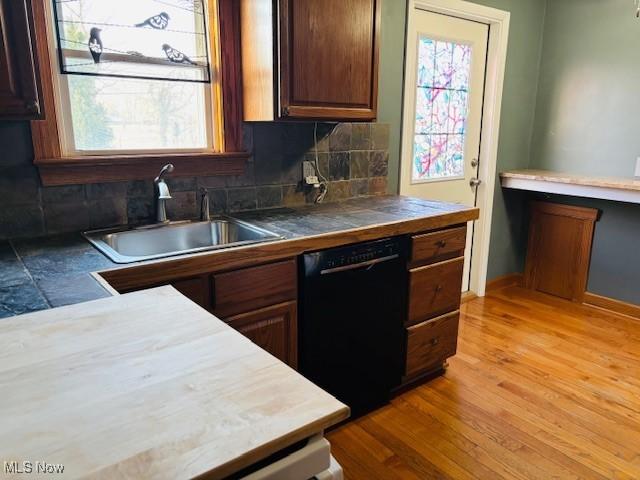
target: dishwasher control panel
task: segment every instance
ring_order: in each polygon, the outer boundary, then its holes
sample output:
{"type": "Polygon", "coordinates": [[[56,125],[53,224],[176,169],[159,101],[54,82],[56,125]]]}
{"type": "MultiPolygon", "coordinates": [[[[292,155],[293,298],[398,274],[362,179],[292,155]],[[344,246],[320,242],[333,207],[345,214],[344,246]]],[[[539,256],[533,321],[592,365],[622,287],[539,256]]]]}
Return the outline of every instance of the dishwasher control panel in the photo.
{"type": "Polygon", "coordinates": [[[396,256],[403,254],[403,244],[396,239],[385,239],[378,241],[372,242],[312,253],[305,255],[305,268],[308,270],[321,270],[323,271],[365,263],[396,256]]]}

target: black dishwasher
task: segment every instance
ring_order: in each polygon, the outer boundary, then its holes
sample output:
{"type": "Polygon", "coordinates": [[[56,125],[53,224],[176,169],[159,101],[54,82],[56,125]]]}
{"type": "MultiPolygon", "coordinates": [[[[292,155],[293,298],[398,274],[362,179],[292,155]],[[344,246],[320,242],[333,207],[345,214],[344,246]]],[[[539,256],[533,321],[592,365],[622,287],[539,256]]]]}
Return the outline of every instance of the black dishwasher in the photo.
{"type": "Polygon", "coordinates": [[[405,316],[407,288],[407,241],[405,236],[305,254],[301,265],[302,281],[299,324],[299,368],[303,375],[351,407],[353,418],[389,402],[391,389],[400,384],[403,367],[404,339],[403,320],[405,316]]]}

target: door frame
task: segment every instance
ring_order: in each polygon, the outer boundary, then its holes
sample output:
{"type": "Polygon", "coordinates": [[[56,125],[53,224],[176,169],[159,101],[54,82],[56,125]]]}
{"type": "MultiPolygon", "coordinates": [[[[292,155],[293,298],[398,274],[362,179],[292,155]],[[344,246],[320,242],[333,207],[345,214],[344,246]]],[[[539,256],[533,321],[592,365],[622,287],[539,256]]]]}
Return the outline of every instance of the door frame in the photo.
{"type": "MultiPolygon", "coordinates": [[[[477,188],[477,205],[480,209],[480,216],[473,227],[473,251],[471,261],[469,290],[479,296],[485,296],[486,287],[494,196],[504,77],[509,34],[510,12],[505,11],[461,0],[409,0],[408,4],[405,43],[409,41],[408,36],[413,29],[416,9],[442,14],[489,25],[489,36],[483,110],[482,114],[479,177],[483,181],[477,188]]],[[[413,107],[406,104],[407,92],[414,88],[412,70],[416,67],[411,64],[412,59],[406,57],[404,70],[405,78],[403,109],[403,122],[400,163],[400,188],[404,164],[403,159],[408,143],[404,129],[413,124],[413,107]]]]}

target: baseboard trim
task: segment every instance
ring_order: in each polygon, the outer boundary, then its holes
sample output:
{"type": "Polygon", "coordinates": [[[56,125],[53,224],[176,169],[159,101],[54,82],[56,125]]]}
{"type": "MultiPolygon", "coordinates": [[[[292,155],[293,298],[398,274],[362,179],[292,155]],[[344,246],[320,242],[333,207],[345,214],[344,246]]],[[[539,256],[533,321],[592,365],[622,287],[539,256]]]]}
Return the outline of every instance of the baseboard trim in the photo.
{"type": "Polygon", "coordinates": [[[478,298],[475,292],[468,291],[461,294],[461,304],[463,304],[475,299],[478,298]]]}
{"type": "Polygon", "coordinates": [[[495,291],[506,287],[515,286],[521,286],[523,283],[523,273],[513,273],[511,274],[503,275],[487,282],[486,289],[487,292],[495,291]]]}
{"type": "Polygon", "coordinates": [[[585,292],[583,302],[584,304],[612,312],[631,317],[635,319],[640,319],[640,305],[633,304],[589,292],[585,292]]]}

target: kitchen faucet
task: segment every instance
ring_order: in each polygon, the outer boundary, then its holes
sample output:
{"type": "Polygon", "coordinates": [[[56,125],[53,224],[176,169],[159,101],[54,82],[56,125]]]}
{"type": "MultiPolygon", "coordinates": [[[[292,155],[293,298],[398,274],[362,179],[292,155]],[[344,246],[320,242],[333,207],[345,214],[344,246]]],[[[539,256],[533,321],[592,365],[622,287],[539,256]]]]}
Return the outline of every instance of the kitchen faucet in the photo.
{"type": "Polygon", "coordinates": [[[168,187],[163,178],[165,174],[173,172],[174,168],[174,164],[165,164],[162,168],[158,176],[154,179],[154,183],[156,192],[156,219],[158,223],[169,223],[166,211],[166,201],[172,198],[168,187]]]}
{"type": "Polygon", "coordinates": [[[209,193],[207,188],[201,188],[200,193],[201,191],[201,196],[200,221],[211,221],[210,215],[209,198],[209,193]]]}

